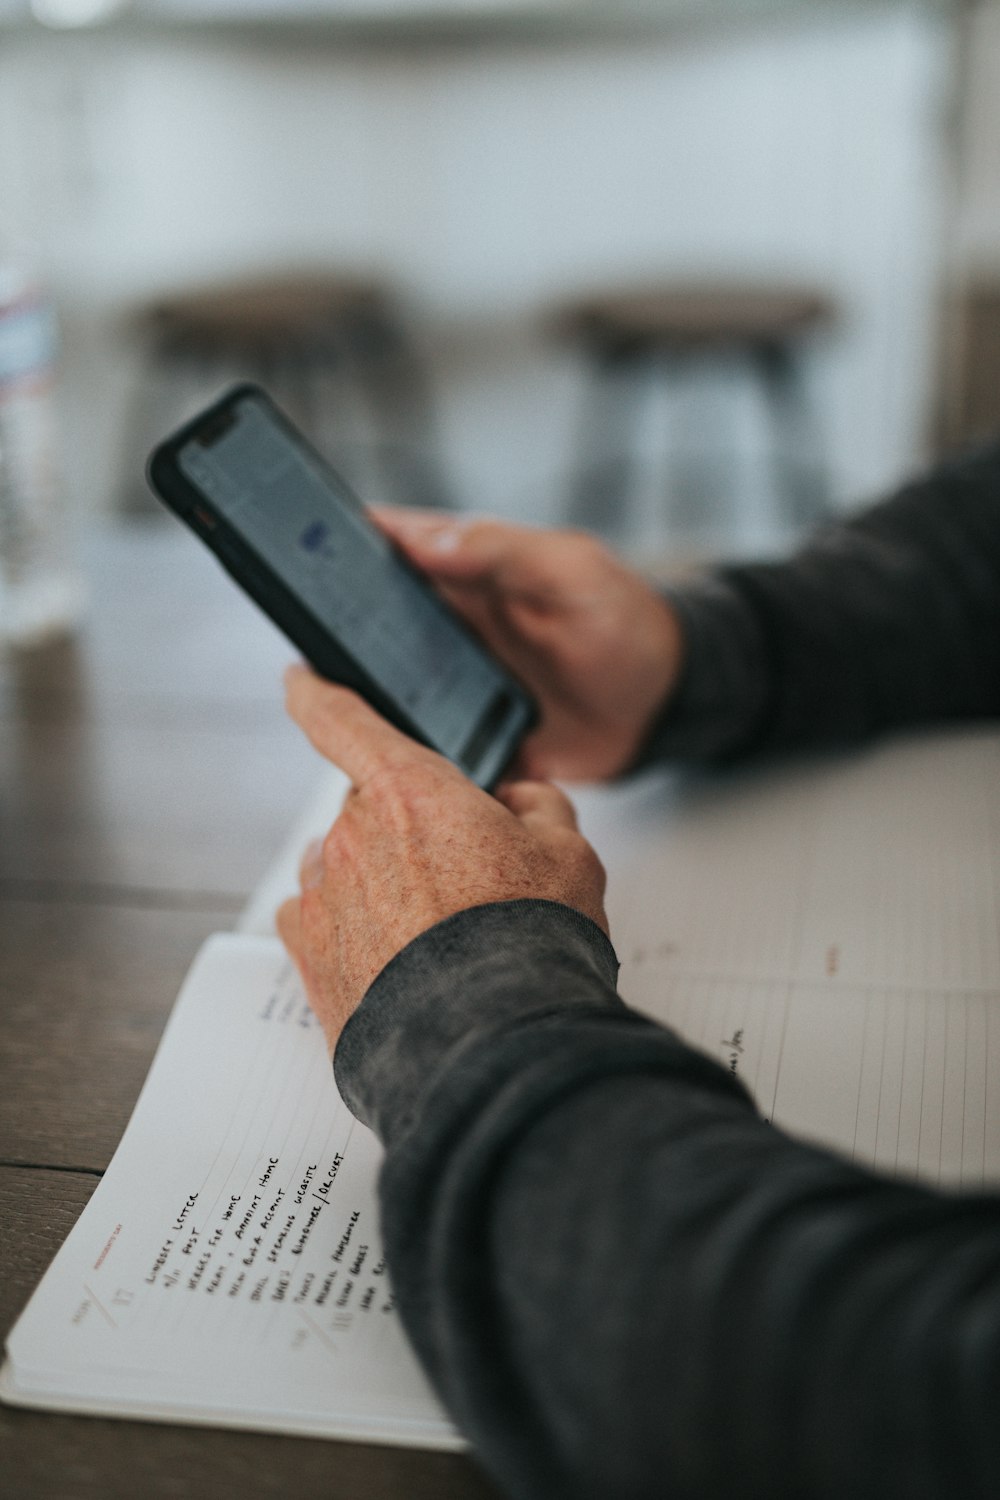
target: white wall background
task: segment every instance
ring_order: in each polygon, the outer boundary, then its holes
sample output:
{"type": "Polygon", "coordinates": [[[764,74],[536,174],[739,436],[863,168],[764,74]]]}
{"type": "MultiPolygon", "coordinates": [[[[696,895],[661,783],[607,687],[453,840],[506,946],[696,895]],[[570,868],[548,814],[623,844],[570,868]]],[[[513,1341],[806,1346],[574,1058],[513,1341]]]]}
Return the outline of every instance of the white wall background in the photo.
{"type": "MultiPolygon", "coordinates": [[[[424,347],[433,354],[451,473],[466,501],[512,514],[554,519],[571,459],[581,375],[572,352],[552,346],[541,317],[550,305],[583,288],[713,272],[810,281],[831,291],[842,309],[839,329],[812,362],[836,496],[845,504],[888,485],[921,458],[935,343],[942,232],[942,120],[950,54],[945,24],[921,4],[873,4],[800,19],[626,41],[488,43],[403,49],[282,46],[184,33],[7,39],[0,52],[0,232],[51,281],[65,312],[72,400],[67,425],[80,504],[98,507],[110,493],[124,399],[134,373],[109,330],[111,313],[158,289],[253,266],[308,262],[380,269],[405,291],[424,347]]],[[[751,518],[766,502],[765,434],[751,389],[735,375],[709,392],[720,448],[734,457],[730,485],[746,495],[751,518]]],[[[671,430],[691,431],[682,399],[649,411],[649,455],[671,430]]],[[[651,489],[638,523],[653,536],[658,498],[651,489]]]]}

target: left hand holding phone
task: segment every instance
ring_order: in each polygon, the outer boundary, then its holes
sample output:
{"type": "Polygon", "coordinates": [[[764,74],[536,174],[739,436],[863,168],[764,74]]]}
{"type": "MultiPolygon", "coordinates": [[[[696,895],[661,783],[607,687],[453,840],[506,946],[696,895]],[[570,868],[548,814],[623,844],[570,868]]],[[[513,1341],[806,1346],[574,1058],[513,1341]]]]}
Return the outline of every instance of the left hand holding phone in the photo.
{"type": "Polygon", "coordinates": [[[286,673],[287,709],[320,753],[344,770],[353,783],[343,810],[321,844],[308,850],[302,864],[300,895],[284,902],[277,915],[278,931],[301,974],[308,998],[324,1029],[331,1053],[345,1024],[378,973],[410,941],[446,917],[479,904],[528,898],[569,904],[608,931],[603,902],[605,874],[597,855],[577,830],[574,808],[560,790],[546,782],[508,782],[489,796],[445,759],[396,730],[352,691],[325,681],[299,664],[286,673]]]}
{"type": "Polygon", "coordinates": [[[657,715],[665,708],[680,679],[683,651],[680,622],[667,600],[641,575],[624,564],[592,536],[580,532],[538,529],[494,521],[383,507],[370,512],[372,520],[388,535],[494,654],[531,693],[540,710],[540,723],[523,741],[510,769],[517,775],[598,781],[615,777],[630,769],[657,715]]]}

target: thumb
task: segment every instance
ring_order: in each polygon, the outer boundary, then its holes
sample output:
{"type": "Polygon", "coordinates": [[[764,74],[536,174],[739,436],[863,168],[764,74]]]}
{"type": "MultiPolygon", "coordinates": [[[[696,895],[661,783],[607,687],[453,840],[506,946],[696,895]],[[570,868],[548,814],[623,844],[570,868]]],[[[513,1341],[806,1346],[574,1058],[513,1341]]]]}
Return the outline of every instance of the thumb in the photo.
{"type": "Polygon", "coordinates": [[[528,827],[534,826],[559,827],[575,831],[578,827],[575,809],[567,796],[551,782],[522,780],[504,783],[495,789],[494,797],[528,827]]]}
{"type": "Polygon", "coordinates": [[[439,512],[418,511],[379,506],[368,513],[374,524],[399,547],[420,570],[433,578],[460,584],[498,580],[511,563],[516,563],[528,529],[491,521],[444,516],[439,512]]]}

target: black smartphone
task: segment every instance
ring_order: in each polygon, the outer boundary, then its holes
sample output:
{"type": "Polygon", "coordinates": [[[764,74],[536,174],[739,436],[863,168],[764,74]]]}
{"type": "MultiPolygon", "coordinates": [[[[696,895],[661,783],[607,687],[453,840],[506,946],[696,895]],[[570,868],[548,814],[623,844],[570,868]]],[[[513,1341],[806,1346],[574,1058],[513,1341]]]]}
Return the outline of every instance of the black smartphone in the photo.
{"type": "Polygon", "coordinates": [[[148,464],[149,483],[161,499],[203,539],[226,569],[291,640],[320,675],[354,688],[398,728],[453,760],[477,785],[491,789],[538,716],[531,698],[369,520],[349,487],[307,442],[261,388],[239,385],[154,449],[148,464]]]}

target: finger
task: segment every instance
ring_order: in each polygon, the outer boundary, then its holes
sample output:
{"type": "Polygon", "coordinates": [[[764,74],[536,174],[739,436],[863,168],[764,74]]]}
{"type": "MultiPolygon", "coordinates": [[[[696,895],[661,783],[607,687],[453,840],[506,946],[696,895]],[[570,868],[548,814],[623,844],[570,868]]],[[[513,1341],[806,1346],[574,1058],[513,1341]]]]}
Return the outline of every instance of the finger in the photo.
{"type": "Polygon", "coordinates": [[[397,545],[417,568],[429,578],[439,595],[462,619],[487,640],[491,639],[494,613],[493,591],[479,574],[479,564],[472,558],[460,559],[454,568],[447,557],[463,545],[462,530],[469,524],[451,516],[443,517],[441,511],[420,511],[390,507],[378,507],[369,510],[368,515],[375,525],[397,545]]]}
{"type": "Polygon", "coordinates": [[[578,826],[575,810],[568,797],[558,788],[548,782],[538,781],[517,781],[505,783],[496,789],[495,797],[523,823],[567,828],[576,831],[578,826]]]}
{"type": "Polygon", "coordinates": [[[414,758],[425,759],[431,753],[391,725],[351,690],[323,679],[300,663],[287,668],[285,675],[287,711],[319,752],[343,770],[359,789],[378,772],[411,764],[414,758]]]}
{"type": "Polygon", "coordinates": [[[275,924],[278,935],[292,959],[298,964],[302,949],[301,934],[301,904],[299,898],[293,897],[284,901],[275,914],[275,924]]]}
{"type": "Polygon", "coordinates": [[[520,780],[529,781],[547,781],[557,775],[552,752],[547,748],[543,735],[535,732],[522,742],[508,768],[512,776],[520,780]]]}
{"type": "Polygon", "coordinates": [[[322,884],[324,872],[322,852],[323,844],[321,840],[312,840],[307,846],[301,859],[299,871],[299,883],[303,891],[318,887],[322,884]]]}
{"type": "Polygon", "coordinates": [[[447,557],[461,548],[463,523],[460,518],[437,511],[419,511],[390,507],[370,508],[367,513],[373,524],[399,548],[421,571],[436,574],[444,559],[443,565],[447,571],[447,557]]]}
{"type": "Polygon", "coordinates": [[[500,579],[512,566],[516,569],[527,548],[533,548],[537,538],[535,529],[487,520],[448,516],[430,512],[414,512],[383,507],[371,513],[376,524],[399,545],[420,569],[436,579],[468,583],[500,579]]]}
{"type": "Polygon", "coordinates": [[[366,515],[375,527],[391,539],[401,544],[429,542],[435,535],[452,533],[461,527],[463,518],[452,513],[435,510],[386,505],[367,507],[366,515]]]}

